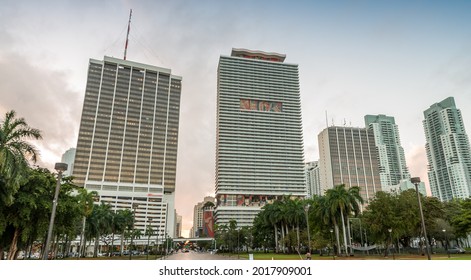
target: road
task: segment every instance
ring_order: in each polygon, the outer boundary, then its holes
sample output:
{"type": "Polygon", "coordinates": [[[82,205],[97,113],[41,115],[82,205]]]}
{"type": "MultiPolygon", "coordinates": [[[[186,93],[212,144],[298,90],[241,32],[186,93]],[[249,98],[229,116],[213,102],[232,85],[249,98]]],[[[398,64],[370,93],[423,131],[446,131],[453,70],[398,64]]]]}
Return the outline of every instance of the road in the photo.
{"type": "Polygon", "coordinates": [[[186,253],[180,252],[173,254],[165,258],[165,260],[237,260],[237,257],[232,257],[226,256],[219,254],[212,254],[205,252],[206,253],[198,252],[191,251],[186,253]]]}

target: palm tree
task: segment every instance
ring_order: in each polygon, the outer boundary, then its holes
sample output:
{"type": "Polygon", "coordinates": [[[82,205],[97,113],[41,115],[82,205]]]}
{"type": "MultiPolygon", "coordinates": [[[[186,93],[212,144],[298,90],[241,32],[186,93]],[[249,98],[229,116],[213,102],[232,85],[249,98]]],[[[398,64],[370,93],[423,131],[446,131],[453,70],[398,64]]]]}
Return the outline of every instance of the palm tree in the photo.
{"type": "Polygon", "coordinates": [[[134,221],[134,216],[132,211],[128,209],[123,209],[125,210],[119,210],[117,211],[118,215],[116,225],[117,229],[116,230],[121,233],[121,238],[120,236],[121,241],[120,248],[120,255],[122,255],[124,246],[124,242],[127,237],[127,236],[126,232],[130,232],[131,228],[133,227],[134,221]]]}
{"type": "MultiPolygon", "coordinates": [[[[30,128],[23,118],[16,118],[16,111],[10,111],[6,113],[5,118],[0,125],[0,205],[8,206],[12,204],[13,200],[13,196],[19,188],[20,182],[29,166],[29,161],[35,163],[39,155],[37,148],[26,141],[27,139],[31,139],[35,140],[42,139],[41,133],[38,129],[30,128]]],[[[0,235],[4,229],[0,228],[0,235]]]]}
{"type": "MultiPolygon", "coordinates": [[[[353,212],[356,214],[358,214],[360,208],[358,203],[363,203],[363,200],[359,193],[359,187],[352,187],[347,190],[344,184],[336,186],[333,188],[326,191],[326,199],[325,204],[326,210],[330,212],[331,218],[333,218],[337,239],[338,240],[338,226],[336,222],[336,218],[340,217],[340,222],[342,226],[343,235],[345,251],[347,254],[347,238],[345,224],[345,217],[349,215],[353,212]]],[[[338,252],[340,255],[340,245],[338,241],[338,252]]]]}
{"type": "Polygon", "coordinates": [[[85,237],[86,221],[88,217],[92,214],[94,204],[93,203],[98,195],[99,194],[95,191],[88,192],[86,189],[79,189],[79,193],[77,197],[77,198],[82,210],[82,226],[80,240],[80,244],[78,250],[78,257],[82,256],[82,252],[84,255],[83,249],[86,242],[85,241],[85,237]]]}

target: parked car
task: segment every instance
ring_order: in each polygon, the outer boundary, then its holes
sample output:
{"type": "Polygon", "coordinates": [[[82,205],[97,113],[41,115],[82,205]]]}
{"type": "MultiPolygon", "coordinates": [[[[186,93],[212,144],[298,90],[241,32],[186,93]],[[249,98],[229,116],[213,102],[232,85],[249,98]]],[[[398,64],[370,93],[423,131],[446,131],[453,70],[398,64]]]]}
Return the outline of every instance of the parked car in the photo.
{"type": "Polygon", "coordinates": [[[463,249],[463,248],[455,246],[456,247],[451,247],[448,249],[448,253],[453,254],[463,254],[467,252],[463,249]]]}

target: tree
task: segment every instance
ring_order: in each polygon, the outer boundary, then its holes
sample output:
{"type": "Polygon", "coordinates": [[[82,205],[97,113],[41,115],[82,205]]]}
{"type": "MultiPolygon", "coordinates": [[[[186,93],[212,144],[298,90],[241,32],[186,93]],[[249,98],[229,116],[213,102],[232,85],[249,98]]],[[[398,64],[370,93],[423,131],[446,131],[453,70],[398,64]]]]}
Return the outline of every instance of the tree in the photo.
{"type": "MultiPolygon", "coordinates": [[[[29,161],[35,163],[39,155],[39,153],[35,146],[26,141],[30,139],[37,140],[42,138],[41,133],[38,129],[30,128],[23,118],[16,118],[16,112],[12,110],[6,113],[4,120],[0,124],[0,237],[5,230],[7,225],[6,212],[6,208],[13,203],[13,197],[18,190],[23,178],[25,178],[29,167],[29,161]]],[[[0,256],[3,255],[3,248],[0,247],[0,256]]]]}
{"type": "Polygon", "coordinates": [[[92,213],[89,218],[89,236],[95,238],[95,243],[93,256],[96,257],[98,256],[99,241],[102,236],[111,233],[111,205],[102,202],[102,203],[93,207],[92,213]]]}
{"type": "Polygon", "coordinates": [[[20,183],[20,180],[29,166],[28,160],[30,160],[35,163],[39,155],[39,152],[34,145],[29,144],[26,140],[31,139],[37,140],[42,138],[41,133],[38,129],[30,128],[23,118],[16,118],[16,112],[14,111],[7,112],[3,121],[0,126],[0,173],[1,177],[0,200],[4,205],[8,205],[12,203],[13,194],[17,191],[20,183]]]}
{"type": "Polygon", "coordinates": [[[80,212],[82,216],[82,227],[80,237],[80,245],[78,251],[79,257],[86,253],[84,251],[85,245],[85,239],[86,221],[88,217],[92,214],[93,209],[95,200],[98,195],[99,194],[95,191],[88,192],[86,189],[82,188],[83,189],[79,189],[77,197],[79,205],[80,205],[80,212]]]}
{"type": "MultiPolygon", "coordinates": [[[[347,253],[347,234],[345,226],[345,218],[349,216],[351,213],[358,214],[360,209],[360,203],[363,203],[363,200],[359,192],[359,187],[355,186],[347,189],[343,183],[342,185],[335,186],[335,187],[326,191],[326,206],[330,211],[333,217],[340,217],[340,222],[342,226],[344,241],[345,253],[347,253]]],[[[336,236],[338,236],[338,226],[335,227],[336,232],[336,236]]],[[[340,248],[338,248],[338,252],[340,255],[340,248]]]]}
{"type": "Polygon", "coordinates": [[[10,248],[8,254],[7,259],[14,259],[18,250],[18,244],[31,242],[38,238],[42,238],[47,231],[51,209],[51,203],[56,182],[54,176],[49,170],[42,168],[36,168],[28,171],[24,181],[20,186],[18,191],[13,195],[13,202],[10,206],[6,207],[5,216],[7,221],[7,225],[11,232],[5,234],[11,236],[6,243],[10,248]]]}

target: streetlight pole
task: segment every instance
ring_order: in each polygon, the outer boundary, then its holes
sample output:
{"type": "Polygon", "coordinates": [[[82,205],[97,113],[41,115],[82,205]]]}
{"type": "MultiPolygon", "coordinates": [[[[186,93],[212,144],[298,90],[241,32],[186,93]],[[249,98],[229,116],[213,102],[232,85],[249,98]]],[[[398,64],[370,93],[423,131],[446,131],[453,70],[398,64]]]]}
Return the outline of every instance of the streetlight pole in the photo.
{"type": "MultiPolygon", "coordinates": [[[[388,230],[390,238],[390,248],[392,245],[393,240],[392,237],[392,228],[389,228],[388,230]]],[[[394,249],[392,252],[393,256],[393,260],[395,260],[395,258],[394,249]]]]}
{"type": "Polygon", "coordinates": [[[129,253],[129,260],[133,259],[132,258],[132,247],[134,235],[135,218],[135,214],[137,207],[138,209],[138,204],[136,203],[132,203],[133,215],[132,214],[133,220],[131,232],[131,238],[130,247],[128,251],[129,253]]]}
{"type": "Polygon", "coordinates": [[[310,206],[310,204],[305,204],[307,205],[304,205],[305,214],[307,226],[308,242],[308,252],[311,253],[311,244],[310,233],[308,217],[308,213],[310,206]]]}
{"type": "Polygon", "coordinates": [[[58,177],[53,201],[53,205],[50,220],[46,242],[43,254],[43,260],[47,260],[49,252],[49,247],[52,236],[57,205],[58,201],[58,197],[60,189],[62,177],[62,173],[67,170],[68,165],[65,163],[55,163],[55,168],[58,172],[58,177]]]}
{"type": "Polygon", "coordinates": [[[331,238],[332,254],[333,260],[335,260],[335,251],[333,245],[333,230],[331,227],[330,232],[331,238]]]}
{"type": "Polygon", "coordinates": [[[420,182],[420,177],[413,177],[412,179],[411,177],[411,182],[415,185],[418,201],[420,214],[421,218],[422,227],[425,241],[426,245],[427,256],[428,260],[432,260],[431,259],[429,244],[427,235],[426,230],[424,218],[421,201],[420,196],[420,194],[418,190],[418,185],[421,181],[420,182]]]}

